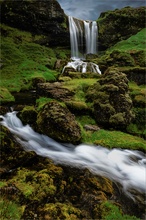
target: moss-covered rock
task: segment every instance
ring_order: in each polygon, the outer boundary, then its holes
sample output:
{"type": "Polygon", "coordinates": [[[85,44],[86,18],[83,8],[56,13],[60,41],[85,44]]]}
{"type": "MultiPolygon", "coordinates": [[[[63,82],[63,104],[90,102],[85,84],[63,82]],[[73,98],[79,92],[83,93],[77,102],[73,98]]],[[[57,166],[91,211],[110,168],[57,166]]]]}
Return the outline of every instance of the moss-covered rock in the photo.
{"type": "Polygon", "coordinates": [[[118,71],[118,69],[108,69],[102,76],[95,85],[88,89],[86,98],[89,100],[93,93],[94,95],[91,100],[94,102],[94,113],[97,123],[104,126],[108,127],[121,128],[121,129],[125,127],[130,123],[134,116],[131,110],[132,110],[132,101],[128,93],[128,80],[126,76],[126,75],[121,72],[118,71]]]}
{"type": "Polygon", "coordinates": [[[32,35],[39,34],[41,34],[45,36],[43,37],[37,41],[37,42],[41,44],[52,45],[63,45],[67,46],[67,43],[69,46],[69,34],[67,26],[67,16],[65,15],[63,10],[59,4],[56,0],[49,0],[51,1],[45,0],[40,2],[39,0],[33,1],[34,0],[26,1],[20,0],[18,4],[15,0],[11,0],[13,1],[2,1],[1,6],[1,22],[10,26],[13,27],[17,28],[21,30],[28,31],[32,33],[32,35]]]}
{"type": "Polygon", "coordinates": [[[69,100],[72,99],[73,95],[75,94],[74,92],[69,90],[69,89],[63,87],[62,83],[58,82],[54,82],[56,83],[43,83],[37,84],[37,91],[36,89],[37,96],[43,96],[49,98],[55,99],[61,101],[69,100]]]}
{"type": "Polygon", "coordinates": [[[122,9],[117,9],[113,11],[109,11],[101,13],[101,14],[98,20],[97,20],[99,32],[99,42],[100,42],[99,46],[100,50],[104,50],[112,46],[118,42],[119,41],[124,40],[135,34],[139,31],[145,27],[145,7],[133,8],[130,7],[126,7],[122,9]]]}
{"type": "Polygon", "coordinates": [[[39,113],[37,119],[37,123],[40,130],[42,132],[50,137],[63,142],[77,143],[81,138],[81,133],[80,128],[75,119],[75,117],[67,108],[62,106],[62,105],[55,101],[52,101],[43,106],[42,110],[39,113]]]}
{"type": "Polygon", "coordinates": [[[28,124],[34,128],[36,128],[37,112],[35,108],[33,107],[35,106],[25,106],[19,114],[18,112],[18,115],[21,120],[25,125],[28,124]]]}

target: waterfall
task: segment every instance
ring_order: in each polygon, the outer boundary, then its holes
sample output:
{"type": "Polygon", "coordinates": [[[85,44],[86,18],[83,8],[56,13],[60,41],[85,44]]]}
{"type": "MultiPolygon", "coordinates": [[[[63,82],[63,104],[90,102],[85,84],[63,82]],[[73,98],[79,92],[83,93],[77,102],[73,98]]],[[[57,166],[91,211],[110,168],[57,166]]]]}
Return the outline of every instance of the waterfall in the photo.
{"type": "Polygon", "coordinates": [[[134,189],[142,193],[145,193],[146,180],[145,176],[146,172],[146,159],[145,155],[141,152],[132,150],[128,150],[114,149],[110,150],[100,146],[93,145],[81,144],[76,146],[69,144],[65,144],[59,143],[49,137],[45,135],[40,134],[36,132],[28,125],[24,126],[17,116],[15,111],[7,114],[4,116],[0,115],[0,124],[8,128],[15,136],[17,140],[23,147],[27,151],[33,151],[40,156],[45,157],[52,159],[56,163],[69,165],[67,166],[77,167],[81,169],[86,168],[90,170],[93,174],[102,176],[110,179],[115,182],[119,182],[123,187],[125,193],[132,198],[134,198],[132,194],[128,191],[131,189],[134,189]]]}
{"type": "Polygon", "coordinates": [[[91,54],[96,54],[97,52],[96,44],[97,38],[97,25],[96,21],[83,21],[84,23],[85,32],[86,46],[86,54],[93,53],[91,54]]]}
{"type": "Polygon", "coordinates": [[[97,52],[97,44],[96,46],[97,38],[97,25],[96,21],[81,21],[70,16],[68,17],[69,21],[70,38],[71,48],[71,57],[73,60],[76,59],[82,58],[84,57],[82,53],[82,55],[79,54],[84,52],[83,49],[83,45],[84,39],[85,37],[85,54],[92,53],[92,54],[96,54],[97,52]],[[82,26],[81,24],[82,22],[82,26]]]}
{"type": "Polygon", "coordinates": [[[69,25],[70,35],[71,51],[71,56],[72,60],[79,59],[77,58],[82,58],[82,55],[80,55],[79,50],[79,46],[82,50],[83,46],[83,31],[81,27],[80,21],[76,19],[76,21],[73,17],[69,16],[69,25]]]}
{"type": "Polygon", "coordinates": [[[68,17],[69,21],[70,40],[71,48],[71,60],[73,61],[69,62],[63,69],[62,72],[63,74],[66,68],[71,68],[75,71],[81,72],[84,73],[88,72],[92,72],[96,73],[101,74],[101,72],[98,65],[92,62],[87,62],[83,61],[85,58],[84,54],[85,55],[90,53],[92,54],[96,54],[97,52],[97,44],[96,46],[97,38],[97,25],[96,21],[85,21],[79,20],[70,16],[68,17]],[[85,49],[84,46],[84,42],[85,44],[85,49]]]}

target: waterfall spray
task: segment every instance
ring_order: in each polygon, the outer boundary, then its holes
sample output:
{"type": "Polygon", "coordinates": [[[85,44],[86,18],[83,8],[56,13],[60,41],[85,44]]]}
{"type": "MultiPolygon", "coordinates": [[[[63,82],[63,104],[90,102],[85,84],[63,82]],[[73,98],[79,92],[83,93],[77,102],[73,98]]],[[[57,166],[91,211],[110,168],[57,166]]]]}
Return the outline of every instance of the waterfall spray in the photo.
{"type": "Polygon", "coordinates": [[[113,149],[111,150],[104,148],[100,146],[95,146],[91,145],[81,144],[77,146],[66,144],[59,143],[49,137],[45,135],[42,135],[36,132],[28,125],[24,126],[20,120],[16,115],[16,111],[11,113],[8,113],[4,116],[0,116],[1,119],[0,124],[6,127],[17,137],[17,141],[19,141],[26,151],[33,151],[40,156],[45,157],[52,159],[56,163],[61,164],[65,164],[69,166],[77,167],[81,169],[86,168],[90,170],[94,174],[106,177],[110,179],[115,182],[119,182],[123,187],[125,193],[133,198],[132,194],[130,194],[129,190],[134,189],[142,193],[146,193],[146,157],[142,152],[130,150],[113,149]]]}

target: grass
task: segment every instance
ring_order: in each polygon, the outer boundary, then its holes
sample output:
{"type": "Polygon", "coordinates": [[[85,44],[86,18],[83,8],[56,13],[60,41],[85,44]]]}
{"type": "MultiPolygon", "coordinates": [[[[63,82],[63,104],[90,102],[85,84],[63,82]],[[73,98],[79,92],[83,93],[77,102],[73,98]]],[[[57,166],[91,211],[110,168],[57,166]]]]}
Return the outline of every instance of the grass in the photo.
{"type": "Polygon", "coordinates": [[[146,52],[146,37],[145,39],[146,32],[146,28],[144,28],[135,35],[132,36],[126,40],[121,41],[116,44],[112,47],[107,50],[110,52],[114,50],[128,51],[137,50],[145,50],[146,52]]]}
{"type": "Polygon", "coordinates": [[[4,200],[1,196],[0,201],[0,219],[2,220],[11,219],[15,220],[13,219],[17,220],[21,219],[22,214],[22,210],[21,206],[20,206],[14,202],[12,201],[7,200],[9,199],[4,198],[4,200]]]}
{"type": "Polygon", "coordinates": [[[112,202],[107,201],[106,202],[101,204],[100,207],[102,210],[102,220],[140,220],[140,219],[134,216],[126,215],[122,214],[122,213],[119,207],[114,204],[110,203],[112,202]]]}
{"type": "Polygon", "coordinates": [[[145,85],[139,85],[141,86],[138,85],[134,82],[129,82],[129,86],[130,94],[134,96],[137,95],[141,95],[146,96],[146,89],[145,85]]]}
{"type": "Polygon", "coordinates": [[[64,59],[66,59],[68,51],[63,49],[59,48],[52,49],[41,45],[36,42],[44,37],[40,35],[33,36],[27,32],[21,31],[15,28],[11,28],[5,25],[1,25],[2,32],[1,43],[1,51],[2,49],[1,57],[2,67],[0,71],[0,78],[1,76],[0,85],[2,87],[4,87],[10,91],[14,91],[18,92],[21,90],[26,90],[32,88],[32,80],[36,77],[44,78],[45,80],[50,82],[55,81],[59,73],[53,69],[56,61],[58,57],[64,59]]]}
{"type": "Polygon", "coordinates": [[[63,83],[63,87],[68,89],[72,91],[75,91],[75,101],[85,101],[85,93],[84,93],[88,87],[92,85],[97,82],[97,79],[95,78],[84,78],[76,79],[77,78],[70,80],[63,83]]]}

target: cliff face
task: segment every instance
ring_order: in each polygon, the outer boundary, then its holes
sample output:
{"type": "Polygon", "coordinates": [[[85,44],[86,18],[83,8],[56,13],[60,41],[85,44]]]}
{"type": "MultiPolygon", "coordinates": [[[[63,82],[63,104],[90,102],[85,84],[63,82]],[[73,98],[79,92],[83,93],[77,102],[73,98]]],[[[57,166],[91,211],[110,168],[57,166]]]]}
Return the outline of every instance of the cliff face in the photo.
{"type": "Polygon", "coordinates": [[[109,11],[102,13],[101,14],[98,20],[97,19],[99,34],[98,32],[99,50],[105,50],[118,42],[122,40],[128,39],[130,36],[134,35],[142,29],[145,28],[145,15],[146,7],[133,8],[129,7],[125,7],[125,8],[119,10],[117,9],[113,11],[109,11]]]}
{"type": "Polygon", "coordinates": [[[12,27],[18,28],[18,29],[30,32],[34,35],[37,34],[41,34],[47,36],[47,41],[49,42],[49,46],[60,46],[65,45],[65,46],[69,45],[69,34],[68,27],[67,23],[68,21],[67,17],[57,1],[55,0],[45,0],[41,1],[37,0],[33,1],[34,0],[20,0],[18,1],[13,0],[9,1],[3,1],[1,4],[1,23],[3,23],[12,27]]]}

